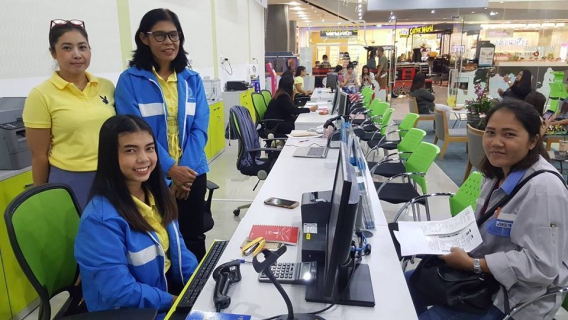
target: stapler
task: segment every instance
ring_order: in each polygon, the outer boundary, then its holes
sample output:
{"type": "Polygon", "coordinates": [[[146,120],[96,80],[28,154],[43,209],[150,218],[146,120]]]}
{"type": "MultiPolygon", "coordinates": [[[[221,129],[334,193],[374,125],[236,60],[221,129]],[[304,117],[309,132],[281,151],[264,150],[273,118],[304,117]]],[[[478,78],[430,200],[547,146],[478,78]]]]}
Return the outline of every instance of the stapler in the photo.
{"type": "Polygon", "coordinates": [[[266,241],[263,237],[259,237],[250,242],[241,249],[242,253],[245,256],[249,256],[252,252],[253,256],[255,256],[260,252],[261,252],[264,247],[266,243],[266,241]]]}

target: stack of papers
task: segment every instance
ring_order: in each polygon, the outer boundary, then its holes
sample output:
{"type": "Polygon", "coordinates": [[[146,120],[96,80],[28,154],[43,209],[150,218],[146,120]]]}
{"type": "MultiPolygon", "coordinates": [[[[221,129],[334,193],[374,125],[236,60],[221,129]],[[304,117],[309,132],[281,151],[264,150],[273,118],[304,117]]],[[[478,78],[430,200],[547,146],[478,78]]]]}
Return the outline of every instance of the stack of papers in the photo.
{"type": "Polygon", "coordinates": [[[298,138],[301,137],[317,137],[322,135],[317,133],[316,132],[304,130],[292,130],[290,134],[287,135],[290,137],[298,138]]]}
{"type": "Polygon", "coordinates": [[[449,219],[438,221],[427,221],[423,222],[407,221],[402,221],[398,222],[399,230],[396,236],[401,246],[401,256],[407,256],[421,254],[430,254],[434,255],[449,254],[451,247],[458,247],[469,253],[483,242],[477,225],[474,212],[471,205],[457,215],[449,219]]]}

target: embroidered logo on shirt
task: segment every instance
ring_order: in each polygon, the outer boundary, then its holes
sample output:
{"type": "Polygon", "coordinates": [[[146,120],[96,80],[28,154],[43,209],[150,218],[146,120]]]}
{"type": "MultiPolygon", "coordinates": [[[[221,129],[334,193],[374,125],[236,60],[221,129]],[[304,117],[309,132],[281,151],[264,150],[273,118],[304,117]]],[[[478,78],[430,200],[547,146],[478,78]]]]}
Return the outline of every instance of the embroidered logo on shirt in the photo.
{"type": "Polygon", "coordinates": [[[99,96],[101,99],[103,103],[108,104],[109,102],[106,96],[99,96]]]}

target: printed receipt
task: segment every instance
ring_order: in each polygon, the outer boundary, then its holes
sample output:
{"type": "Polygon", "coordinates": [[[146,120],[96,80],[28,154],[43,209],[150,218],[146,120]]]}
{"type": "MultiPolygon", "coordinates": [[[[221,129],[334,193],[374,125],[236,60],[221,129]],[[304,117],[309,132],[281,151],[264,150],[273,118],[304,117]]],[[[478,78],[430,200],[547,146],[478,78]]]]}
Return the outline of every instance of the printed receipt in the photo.
{"type": "Polygon", "coordinates": [[[471,251],[482,243],[482,239],[477,226],[473,209],[469,206],[457,215],[449,219],[438,221],[427,221],[423,222],[403,221],[398,222],[399,230],[397,238],[401,246],[401,255],[406,256],[420,254],[445,254],[449,253],[452,247],[458,247],[467,252],[471,251]]]}

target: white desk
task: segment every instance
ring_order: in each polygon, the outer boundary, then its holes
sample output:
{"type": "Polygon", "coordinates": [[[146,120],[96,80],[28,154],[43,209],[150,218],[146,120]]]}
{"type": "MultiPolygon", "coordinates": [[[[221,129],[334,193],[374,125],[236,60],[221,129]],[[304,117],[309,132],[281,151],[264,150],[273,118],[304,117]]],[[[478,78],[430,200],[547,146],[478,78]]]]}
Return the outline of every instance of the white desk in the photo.
{"type": "MultiPolygon", "coordinates": [[[[312,112],[306,113],[299,114],[295,122],[295,130],[307,130],[322,125],[329,119],[334,116],[330,114],[325,115],[321,115],[317,112],[312,112]]],[[[329,108],[330,112],[331,112],[331,107],[329,108]]]]}
{"type": "MultiPolygon", "coordinates": [[[[252,204],[233,235],[219,262],[223,263],[236,258],[240,258],[240,245],[247,236],[253,224],[275,224],[301,226],[301,208],[285,209],[263,205],[263,201],[270,197],[278,197],[300,201],[302,193],[312,191],[331,190],[339,151],[331,148],[326,159],[309,159],[291,157],[296,147],[286,146],[252,204]]],[[[386,221],[376,193],[372,190],[371,203],[377,222],[377,229],[373,230],[374,236],[367,241],[372,245],[372,254],[364,258],[363,262],[369,264],[370,268],[376,304],[374,308],[354,307],[337,305],[321,315],[327,319],[417,319],[410,295],[386,225],[386,221]]],[[[231,304],[224,312],[252,315],[254,319],[264,318],[287,313],[285,303],[273,284],[257,282],[258,275],[254,270],[251,263],[241,264],[242,281],[230,287],[231,304]]],[[[305,286],[283,285],[293,304],[295,312],[311,312],[323,308],[325,304],[305,302],[305,286]]],[[[215,283],[210,277],[194,306],[193,310],[211,311],[215,309],[212,299],[215,283]]],[[[301,243],[297,246],[289,246],[287,251],[278,261],[285,262],[301,261],[301,243]]],[[[325,144],[325,139],[312,139],[308,142],[299,143],[300,140],[288,139],[288,145],[309,145],[315,142],[325,144]]]]}

